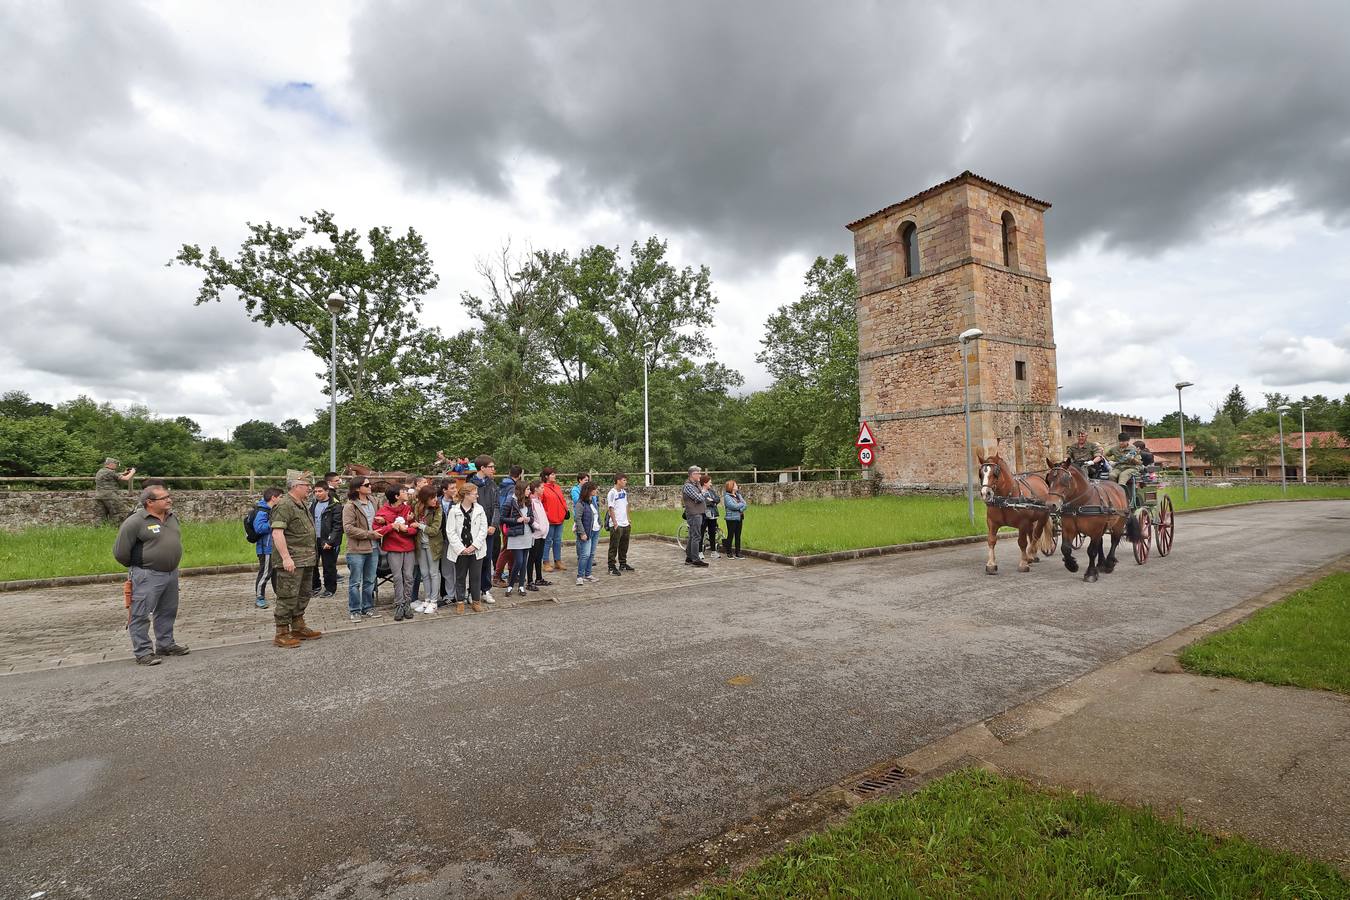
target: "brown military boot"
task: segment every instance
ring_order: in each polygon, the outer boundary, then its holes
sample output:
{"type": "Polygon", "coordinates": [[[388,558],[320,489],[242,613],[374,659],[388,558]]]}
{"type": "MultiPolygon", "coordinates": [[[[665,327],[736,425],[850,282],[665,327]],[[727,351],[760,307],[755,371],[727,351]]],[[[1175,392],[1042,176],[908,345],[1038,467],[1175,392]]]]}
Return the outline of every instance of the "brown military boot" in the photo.
{"type": "Polygon", "coordinates": [[[465,613],[465,602],[455,602],[453,612],[457,615],[461,615],[465,613]]]}
{"type": "Polygon", "coordinates": [[[471,610],[476,613],[480,613],[484,611],[484,607],[482,603],[478,601],[473,601],[470,605],[471,610]]]}
{"type": "Polygon", "coordinates": [[[274,645],[283,648],[294,648],[300,646],[300,641],[290,633],[290,626],[282,625],[277,625],[274,640],[274,645]]]}
{"type": "Polygon", "coordinates": [[[295,638],[302,640],[318,639],[322,636],[322,632],[309,628],[305,623],[303,617],[296,617],[292,622],[290,629],[291,635],[295,638]]]}

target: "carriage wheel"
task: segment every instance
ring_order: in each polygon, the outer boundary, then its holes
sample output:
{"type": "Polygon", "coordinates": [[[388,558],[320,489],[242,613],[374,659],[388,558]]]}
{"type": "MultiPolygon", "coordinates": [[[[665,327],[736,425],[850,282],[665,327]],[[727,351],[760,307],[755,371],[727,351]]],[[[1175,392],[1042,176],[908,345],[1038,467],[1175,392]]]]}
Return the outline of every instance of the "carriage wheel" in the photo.
{"type": "Polygon", "coordinates": [[[1158,554],[1161,558],[1170,554],[1174,536],[1174,514],[1172,500],[1164,494],[1159,505],[1158,517],[1154,531],[1158,554]]]}
{"type": "Polygon", "coordinates": [[[1043,556],[1047,558],[1052,557],[1057,550],[1061,534],[1061,530],[1057,519],[1050,524],[1052,526],[1049,550],[1042,551],[1043,556]]]}
{"type": "Polygon", "coordinates": [[[1141,508],[1136,515],[1139,531],[1139,535],[1133,546],[1136,562],[1141,565],[1147,562],[1153,533],[1151,518],[1146,508],[1141,508]]]}

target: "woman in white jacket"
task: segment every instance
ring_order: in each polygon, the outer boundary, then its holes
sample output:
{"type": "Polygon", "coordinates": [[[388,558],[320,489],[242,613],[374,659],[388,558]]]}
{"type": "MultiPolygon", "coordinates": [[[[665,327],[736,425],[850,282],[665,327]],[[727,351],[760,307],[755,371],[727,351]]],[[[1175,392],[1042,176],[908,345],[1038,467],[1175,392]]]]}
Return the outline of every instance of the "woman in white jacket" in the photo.
{"type": "Polygon", "coordinates": [[[455,563],[455,614],[463,614],[470,590],[472,599],[470,607],[474,612],[482,612],[481,593],[481,569],[487,553],[487,519],[485,511],[477,502],[478,488],[467,481],[458,490],[458,501],[451,507],[446,527],[446,558],[455,563]]]}

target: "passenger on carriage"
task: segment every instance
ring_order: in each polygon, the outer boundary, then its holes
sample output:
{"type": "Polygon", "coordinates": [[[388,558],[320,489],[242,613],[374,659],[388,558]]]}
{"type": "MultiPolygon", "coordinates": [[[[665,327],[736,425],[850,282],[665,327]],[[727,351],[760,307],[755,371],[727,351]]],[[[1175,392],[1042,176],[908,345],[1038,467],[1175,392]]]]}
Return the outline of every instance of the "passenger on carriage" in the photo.
{"type": "Polygon", "coordinates": [[[1118,444],[1106,450],[1105,456],[1112,464],[1111,479],[1121,485],[1125,490],[1132,509],[1134,500],[1134,490],[1133,479],[1140,473],[1142,464],[1141,451],[1132,444],[1129,435],[1122,432],[1118,436],[1118,444]]]}
{"type": "Polygon", "coordinates": [[[1086,470],[1095,464],[1101,464],[1103,460],[1102,449],[1097,443],[1087,440],[1087,433],[1081,428],[1077,433],[1077,442],[1068,448],[1068,461],[1072,464],[1086,470]]]}

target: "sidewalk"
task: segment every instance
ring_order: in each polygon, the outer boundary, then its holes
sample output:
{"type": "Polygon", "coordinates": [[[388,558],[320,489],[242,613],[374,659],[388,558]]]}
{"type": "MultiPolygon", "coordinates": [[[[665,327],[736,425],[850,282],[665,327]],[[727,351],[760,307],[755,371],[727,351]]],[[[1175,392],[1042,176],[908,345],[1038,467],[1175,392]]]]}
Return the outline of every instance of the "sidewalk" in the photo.
{"type": "Polygon", "coordinates": [[[1323,859],[1350,874],[1350,702],[1350,698],[1334,693],[1183,674],[1173,654],[1206,634],[1225,627],[1333,571],[1350,571],[1349,557],[1095,672],[980,726],[991,735],[972,755],[998,771],[1127,803],[1150,806],[1163,817],[1181,812],[1187,822],[1217,833],[1238,833],[1260,844],[1323,859]]]}
{"type": "MultiPolygon", "coordinates": [[[[37,670],[131,659],[121,583],[99,583],[8,592],[0,604],[0,676],[37,670]]],[[[575,570],[544,573],[554,586],[508,598],[503,587],[492,591],[496,602],[488,611],[634,595],[691,584],[703,584],[764,574],[780,569],[774,564],[751,559],[713,561],[709,569],[686,568],[678,550],[658,542],[633,542],[629,559],[638,571],[617,578],[606,574],[603,550],[597,558],[595,585],[575,586],[575,570]]],[[[272,610],[254,607],[252,573],[189,577],[180,580],[180,605],[174,638],[194,650],[272,640],[275,633],[272,610]]],[[[328,634],[396,625],[392,617],[393,585],[381,587],[378,602],[384,617],[357,624],[348,621],[346,577],[334,598],[312,598],[306,613],[306,623],[328,634]]],[[[416,615],[409,627],[458,616],[445,609],[434,615],[416,615]]]]}

